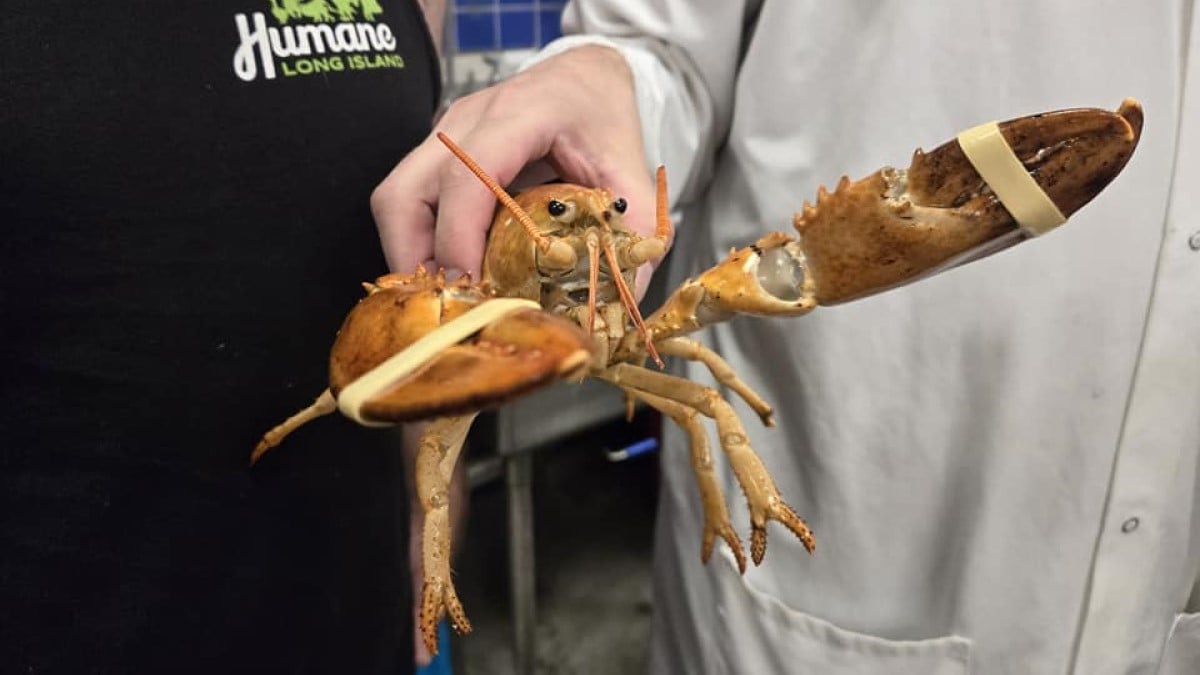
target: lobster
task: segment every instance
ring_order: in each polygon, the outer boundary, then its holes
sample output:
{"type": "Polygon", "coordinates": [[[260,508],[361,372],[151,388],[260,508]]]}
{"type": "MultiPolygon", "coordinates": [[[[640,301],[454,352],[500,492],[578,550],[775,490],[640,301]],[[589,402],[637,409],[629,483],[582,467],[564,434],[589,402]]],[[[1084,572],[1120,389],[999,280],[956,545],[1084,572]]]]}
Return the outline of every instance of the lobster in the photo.
{"type": "Polygon", "coordinates": [[[676,289],[656,311],[643,318],[631,289],[638,266],[665,255],[673,232],[667,206],[665,169],[657,169],[655,233],[643,237],[622,222],[628,203],[606,189],[567,184],[540,185],[511,197],[444,134],[441,141],[489,187],[500,202],[491,226],[480,279],[448,280],[443,272],[392,273],[364,285],[368,294],[350,311],[331,348],[328,388],[314,403],[265,434],[252,453],[252,463],[301,425],[337,409],[363,425],[384,425],[431,419],[419,442],[415,481],[424,516],[422,537],[424,572],[420,617],[423,640],[436,653],[436,625],[447,613],[459,633],[471,628],[451,579],[448,490],[451,474],[472,421],[479,412],[553,382],[597,377],[670,418],[686,431],[705,516],[700,558],[707,563],[718,537],[728,545],[743,573],[747,562],[715,474],[704,417],[715,421],[719,443],[748,502],[751,524],[750,557],[757,566],[765,557],[768,521],[780,522],[812,554],[816,541],[806,522],[783,500],[766,466],[751,448],[739,416],[716,389],[645,366],[666,356],[702,362],[722,386],[740,396],[767,426],[773,425],[773,408],[741,380],[718,354],[685,335],[738,315],[795,316],[893,288],[1008,248],[1060,223],[1090,201],[1122,171],[1140,139],[1143,116],[1139,103],[1127,98],[1116,111],[1073,109],[1026,116],[989,126],[993,150],[1010,153],[1010,176],[998,178],[962,136],[929,152],[915,151],[908,169],[884,168],[856,182],[843,176],[833,192],[819,187],[815,204],[805,203],[793,222],[796,234],[772,231],[676,289]],[[1034,184],[1032,199],[1043,201],[1030,216],[1029,199],[1000,184],[1010,179],[1034,184]]]}

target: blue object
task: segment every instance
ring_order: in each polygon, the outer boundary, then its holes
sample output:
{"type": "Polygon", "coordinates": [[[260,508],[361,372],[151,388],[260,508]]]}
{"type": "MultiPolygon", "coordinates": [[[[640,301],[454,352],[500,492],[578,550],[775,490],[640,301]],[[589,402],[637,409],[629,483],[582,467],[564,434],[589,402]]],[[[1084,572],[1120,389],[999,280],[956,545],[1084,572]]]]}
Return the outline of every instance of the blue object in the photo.
{"type": "Polygon", "coordinates": [[[650,437],[615,451],[609,451],[606,453],[609,461],[617,462],[627,460],[638,456],[656,451],[658,448],[658,440],[654,437],[650,437]]]}
{"type": "Polygon", "coordinates": [[[438,653],[429,664],[417,670],[415,675],[453,675],[450,651],[450,635],[449,626],[446,620],[442,620],[438,626],[438,653]]]}

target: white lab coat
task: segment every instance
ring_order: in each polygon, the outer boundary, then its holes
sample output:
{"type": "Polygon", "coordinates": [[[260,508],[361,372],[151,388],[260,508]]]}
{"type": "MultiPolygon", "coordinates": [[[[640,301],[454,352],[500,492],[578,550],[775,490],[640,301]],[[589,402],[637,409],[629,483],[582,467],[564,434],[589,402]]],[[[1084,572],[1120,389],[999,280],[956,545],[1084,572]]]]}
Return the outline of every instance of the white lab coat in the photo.
{"type": "MultiPolygon", "coordinates": [[[[772,525],[765,563],[739,577],[723,544],[707,567],[699,563],[702,512],[682,433],[668,433],[655,553],[655,619],[651,673],[1004,674],[1200,673],[1200,367],[1200,21],[1190,0],[1121,1],[1017,0],[984,3],[841,1],[615,0],[574,2],[566,8],[566,30],[606,36],[623,51],[635,72],[650,164],[666,161],[682,211],[670,272],[674,284],[771,229],[789,229],[793,210],[845,173],[858,178],[885,164],[906,166],[914,146],[931,148],[976,123],[1066,107],[1108,107],[1132,95],[1146,106],[1145,136],[1124,173],[1065,227],[1013,250],[904,288],[791,320],[737,319],[703,335],[777,410],[778,428],[766,429],[738,402],[752,441],[789,501],[817,532],[817,554],[810,558],[787,531],[772,525]]],[[[748,519],[740,490],[726,469],[723,489],[745,542],[748,519]]],[[[570,37],[548,48],[547,55],[596,38],[570,37]]],[[[688,376],[711,383],[703,368],[691,366],[688,376]]]]}

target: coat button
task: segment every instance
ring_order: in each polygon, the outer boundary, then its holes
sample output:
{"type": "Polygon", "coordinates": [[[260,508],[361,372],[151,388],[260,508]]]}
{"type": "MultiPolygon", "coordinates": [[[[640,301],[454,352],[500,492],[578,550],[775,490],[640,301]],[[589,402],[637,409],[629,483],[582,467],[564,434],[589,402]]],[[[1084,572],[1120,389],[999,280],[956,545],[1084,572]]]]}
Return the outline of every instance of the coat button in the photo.
{"type": "Polygon", "coordinates": [[[1188,244],[1190,248],[1194,251],[1200,251],[1200,231],[1195,231],[1197,232],[1192,233],[1188,240],[1188,244]]]}
{"type": "Polygon", "coordinates": [[[1124,521],[1121,527],[1121,531],[1124,533],[1131,533],[1139,527],[1140,522],[1137,517],[1131,517],[1124,521]]]}

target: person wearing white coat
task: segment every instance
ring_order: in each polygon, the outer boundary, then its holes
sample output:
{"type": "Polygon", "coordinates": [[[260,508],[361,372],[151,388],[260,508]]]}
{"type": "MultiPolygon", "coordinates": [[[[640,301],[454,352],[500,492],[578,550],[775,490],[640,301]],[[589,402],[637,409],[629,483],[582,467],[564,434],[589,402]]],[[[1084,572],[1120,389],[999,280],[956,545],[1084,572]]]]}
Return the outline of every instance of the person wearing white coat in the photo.
{"type": "MultiPolygon", "coordinates": [[[[1115,107],[1128,95],[1146,106],[1145,135],[1124,174],[1061,230],[1000,255],[895,291],[791,320],[738,319],[713,329],[707,340],[777,409],[778,428],[746,427],[784,495],[818,533],[818,552],[811,558],[786,530],[772,525],[766,561],[740,577],[727,550],[703,567],[698,558],[703,516],[683,434],[671,428],[663,457],[664,478],[657,527],[652,673],[1001,674],[1200,673],[1200,303],[1200,32],[1192,3],[955,2],[659,2],[574,2],[566,10],[566,37],[540,57],[600,40],[620,50],[634,72],[648,163],[669,166],[681,212],[669,288],[771,229],[788,229],[792,214],[820,185],[863,176],[885,164],[904,166],[916,145],[929,148],[978,123],[1067,107],[1115,107]]],[[[738,487],[726,469],[724,485],[735,527],[747,525],[738,487]]],[[[703,367],[691,366],[688,377],[711,382],[703,367]]]]}
{"type": "MultiPolygon", "coordinates": [[[[1015,249],[906,287],[792,320],[740,318],[701,335],[776,408],[777,428],[766,429],[736,400],[751,440],[791,505],[815,528],[818,545],[811,558],[786,530],[771,525],[766,560],[740,577],[724,544],[706,567],[699,560],[703,515],[682,432],[668,427],[655,549],[655,615],[649,669],[654,674],[760,673],[972,675],[1200,673],[1200,91],[1200,21],[1192,0],[1146,2],[1029,0],[989,3],[763,0],[577,0],[565,9],[566,34],[512,81],[454,105],[439,124],[504,183],[528,161],[545,155],[565,179],[613,186],[629,198],[630,214],[649,199],[646,165],[667,164],[679,230],[666,272],[671,287],[769,230],[789,229],[794,210],[844,173],[856,179],[885,164],[905,166],[915,146],[931,148],[980,123],[1066,107],[1117,107],[1126,96],[1141,100],[1147,120],[1139,147],[1121,176],[1065,227],[1015,249]],[[610,47],[624,57],[634,92],[601,57],[610,47]]],[[[401,269],[431,257],[441,264],[477,271],[491,198],[430,142],[399,165],[379,191],[412,195],[410,212],[375,212],[390,261],[401,269]]],[[[733,521],[746,541],[749,519],[729,470],[718,461],[733,521]]],[[[702,367],[675,366],[693,379],[713,383],[702,367]]]]}

